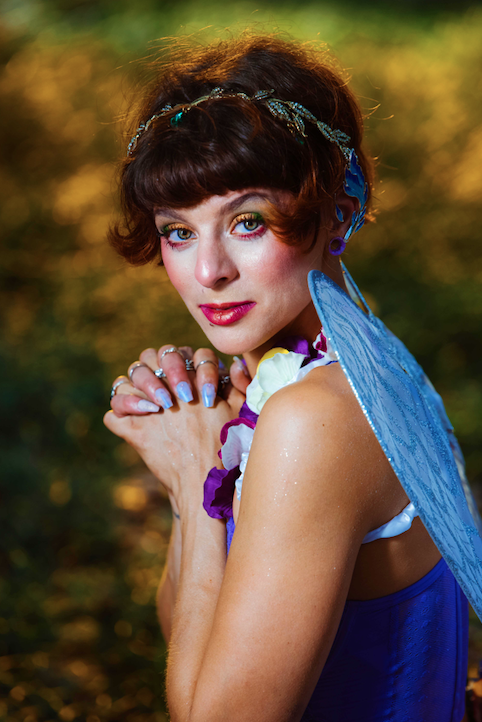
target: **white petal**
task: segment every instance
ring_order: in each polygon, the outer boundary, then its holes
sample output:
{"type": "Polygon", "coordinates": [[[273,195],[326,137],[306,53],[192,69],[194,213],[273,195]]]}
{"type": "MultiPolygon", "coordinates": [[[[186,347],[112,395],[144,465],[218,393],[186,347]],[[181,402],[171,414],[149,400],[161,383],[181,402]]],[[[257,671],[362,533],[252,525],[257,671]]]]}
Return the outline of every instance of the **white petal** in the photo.
{"type": "Polygon", "coordinates": [[[247,461],[249,456],[249,452],[243,452],[241,461],[240,466],[240,475],[235,483],[237,498],[239,501],[241,498],[242,487],[247,461]]]}
{"type": "Polygon", "coordinates": [[[230,470],[240,465],[244,453],[249,454],[254,433],[254,429],[250,428],[244,424],[240,424],[235,426],[231,426],[228,430],[226,441],[222,448],[222,461],[225,469],[230,470]]]}
{"type": "Polygon", "coordinates": [[[257,374],[255,377],[246,389],[246,402],[251,411],[257,414],[259,414],[268,397],[264,392],[259,383],[257,374]]]}
{"type": "Polygon", "coordinates": [[[241,499],[242,485],[244,474],[242,475],[236,479],[235,484],[236,492],[238,501],[241,499]]]}
{"type": "Polygon", "coordinates": [[[304,354],[300,354],[293,352],[286,354],[277,354],[273,357],[261,363],[258,372],[259,383],[262,389],[270,395],[281,388],[290,383],[300,368],[305,358],[304,354]]]}

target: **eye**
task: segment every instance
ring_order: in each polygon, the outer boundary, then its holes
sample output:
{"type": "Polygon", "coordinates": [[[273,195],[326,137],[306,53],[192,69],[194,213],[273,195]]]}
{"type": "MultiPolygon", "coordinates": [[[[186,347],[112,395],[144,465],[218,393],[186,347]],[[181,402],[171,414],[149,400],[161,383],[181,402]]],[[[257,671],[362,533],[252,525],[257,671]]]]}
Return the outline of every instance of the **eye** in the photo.
{"type": "Polygon", "coordinates": [[[187,228],[180,225],[174,224],[170,224],[165,226],[161,230],[161,236],[165,237],[168,243],[172,243],[173,245],[177,243],[181,243],[190,240],[193,236],[192,231],[187,228]]]}
{"type": "Polygon", "coordinates": [[[256,236],[265,231],[265,224],[262,216],[258,213],[245,213],[235,218],[233,224],[234,222],[233,232],[243,237],[249,237],[256,236]]]}

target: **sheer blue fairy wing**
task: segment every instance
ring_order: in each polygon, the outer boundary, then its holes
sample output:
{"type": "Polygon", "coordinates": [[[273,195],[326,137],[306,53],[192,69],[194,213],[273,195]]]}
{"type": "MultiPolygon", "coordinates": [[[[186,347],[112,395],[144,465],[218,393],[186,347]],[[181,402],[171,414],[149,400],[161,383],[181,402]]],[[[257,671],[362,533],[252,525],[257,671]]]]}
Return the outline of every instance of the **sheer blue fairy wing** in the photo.
{"type": "Polygon", "coordinates": [[[463,458],[441,400],[419,365],[405,347],[370,310],[348,273],[344,269],[353,300],[330,279],[318,271],[311,271],[308,278],[311,294],[325,333],[334,348],[344,372],[359,403],[387,458],[430,535],[447,562],[478,616],[482,619],[482,522],[465,476],[463,458]]]}

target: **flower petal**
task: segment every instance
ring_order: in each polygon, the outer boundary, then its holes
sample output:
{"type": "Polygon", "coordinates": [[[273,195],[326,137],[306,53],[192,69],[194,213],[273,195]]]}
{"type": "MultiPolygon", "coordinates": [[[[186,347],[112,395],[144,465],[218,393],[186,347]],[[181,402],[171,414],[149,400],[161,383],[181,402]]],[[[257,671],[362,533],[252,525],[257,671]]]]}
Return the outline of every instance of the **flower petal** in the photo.
{"type": "Polygon", "coordinates": [[[222,428],[220,434],[220,440],[222,445],[224,445],[228,436],[228,432],[231,427],[243,424],[253,429],[254,429],[256,425],[257,417],[254,419],[244,418],[240,416],[226,423],[222,428]]]}
{"type": "Polygon", "coordinates": [[[227,519],[233,516],[232,507],[232,503],[236,479],[239,474],[238,468],[229,471],[217,469],[215,466],[209,472],[204,485],[204,492],[203,507],[209,516],[216,519],[227,519]]]}
{"type": "Polygon", "coordinates": [[[245,401],[242,406],[240,411],[239,416],[252,424],[253,429],[256,424],[258,419],[258,415],[250,409],[246,401],[245,401]]]}
{"type": "Polygon", "coordinates": [[[224,467],[229,470],[239,466],[242,460],[244,454],[249,453],[251,446],[254,433],[254,429],[244,423],[237,425],[232,425],[228,430],[226,440],[221,449],[221,456],[224,467]]]}
{"type": "Polygon", "coordinates": [[[246,390],[246,403],[252,413],[259,415],[261,410],[268,398],[268,395],[266,395],[260,385],[258,376],[257,374],[248,386],[246,390]]]}
{"type": "Polygon", "coordinates": [[[298,371],[305,359],[304,355],[293,352],[289,352],[285,354],[277,354],[272,358],[267,360],[260,364],[257,376],[258,376],[260,386],[267,394],[272,395],[276,391],[288,384],[289,384],[298,371]]]}
{"type": "Polygon", "coordinates": [[[322,353],[326,353],[327,351],[327,340],[323,332],[323,330],[322,329],[316,338],[314,343],[313,344],[313,348],[317,351],[322,353]]]}
{"type": "Polygon", "coordinates": [[[282,339],[281,344],[282,347],[294,352],[302,354],[305,356],[310,356],[310,350],[308,341],[302,337],[298,336],[290,336],[282,339]]]}

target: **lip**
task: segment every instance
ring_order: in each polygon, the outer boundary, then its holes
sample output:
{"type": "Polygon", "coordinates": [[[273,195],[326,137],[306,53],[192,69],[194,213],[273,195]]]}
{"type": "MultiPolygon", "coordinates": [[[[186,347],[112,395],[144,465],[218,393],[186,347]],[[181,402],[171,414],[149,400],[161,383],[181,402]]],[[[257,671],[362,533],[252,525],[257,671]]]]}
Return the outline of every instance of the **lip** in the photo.
{"type": "Polygon", "coordinates": [[[215,325],[225,326],[230,325],[244,317],[257,303],[249,301],[244,301],[240,303],[202,304],[199,307],[202,311],[209,322],[215,325]]]}

